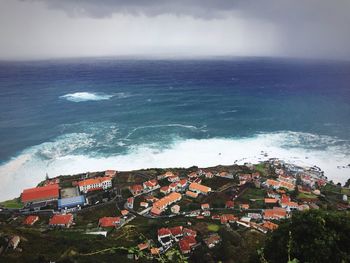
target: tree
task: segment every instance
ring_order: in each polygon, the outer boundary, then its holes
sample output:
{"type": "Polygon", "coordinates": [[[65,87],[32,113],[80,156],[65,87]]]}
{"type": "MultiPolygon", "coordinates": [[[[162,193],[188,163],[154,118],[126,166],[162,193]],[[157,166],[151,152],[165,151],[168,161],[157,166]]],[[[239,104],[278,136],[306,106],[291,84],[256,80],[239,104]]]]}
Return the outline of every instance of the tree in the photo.
{"type": "Polygon", "coordinates": [[[271,233],[266,242],[264,250],[264,254],[267,261],[271,263],[278,262],[287,262],[292,259],[302,262],[350,262],[350,216],[348,213],[311,210],[307,212],[294,213],[291,219],[286,221],[280,225],[278,229],[271,233]]]}

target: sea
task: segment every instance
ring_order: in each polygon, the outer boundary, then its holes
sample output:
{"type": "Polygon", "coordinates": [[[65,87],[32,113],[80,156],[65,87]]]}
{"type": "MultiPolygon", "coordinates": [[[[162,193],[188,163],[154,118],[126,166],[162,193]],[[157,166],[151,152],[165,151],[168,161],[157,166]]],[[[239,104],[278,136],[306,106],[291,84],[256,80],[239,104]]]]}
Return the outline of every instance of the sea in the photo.
{"type": "Polygon", "coordinates": [[[250,162],[256,163],[271,158],[279,158],[299,165],[320,167],[331,181],[344,183],[350,176],[350,62],[265,58],[161,59],[86,58],[16,62],[0,61],[0,200],[18,197],[24,188],[33,187],[47,176],[51,177],[107,169],[124,170],[158,167],[189,167],[194,165],[202,167],[250,162]]]}

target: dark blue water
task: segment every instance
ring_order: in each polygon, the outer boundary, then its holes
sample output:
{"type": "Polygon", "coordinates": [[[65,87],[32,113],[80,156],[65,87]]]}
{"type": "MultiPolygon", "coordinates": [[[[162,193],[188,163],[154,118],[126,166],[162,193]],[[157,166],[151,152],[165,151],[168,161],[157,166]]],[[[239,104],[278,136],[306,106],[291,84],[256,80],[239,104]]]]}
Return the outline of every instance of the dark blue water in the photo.
{"type": "Polygon", "coordinates": [[[39,158],[50,160],[67,155],[104,156],[127,154],[131,149],[146,144],[156,148],[169,147],[175,140],[223,138],[249,138],[262,134],[295,132],[290,140],[297,146],[308,148],[325,149],[329,144],[341,147],[349,145],[350,135],[350,63],[269,59],[195,60],[154,60],[81,59],[33,62],[0,62],[0,159],[3,164],[30,149],[35,149],[34,154],[39,158]],[[323,136],[326,140],[318,140],[318,136],[323,136]]]}

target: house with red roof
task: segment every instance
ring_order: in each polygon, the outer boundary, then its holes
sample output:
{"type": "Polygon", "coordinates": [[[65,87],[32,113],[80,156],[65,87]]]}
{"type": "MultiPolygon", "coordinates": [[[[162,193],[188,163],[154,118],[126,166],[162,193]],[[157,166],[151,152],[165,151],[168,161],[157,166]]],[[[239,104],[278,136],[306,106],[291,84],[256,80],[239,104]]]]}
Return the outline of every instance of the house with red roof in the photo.
{"type": "Polygon", "coordinates": [[[123,217],[124,216],[125,216],[129,214],[129,211],[127,210],[122,210],[120,211],[123,217]]]}
{"type": "Polygon", "coordinates": [[[143,187],[145,191],[152,191],[156,189],[160,188],[160,185],[159,185],[157,180],[156,179],[152,179],[152,180],[147,181],[143,183],[143,187]]]}
{"type": "Polygon", "coordinates": [[[174,238],[178,238],[182,236],[183,236],[183,226],[178,226],[170,228],[171,233],[174,238]]]}
{"type": "Polygon", "coordinates": [[[160,192],[164,194],[165,195],[171,192],[170,187],[168,186],[164,186],[160,188],[160,192]]]}
{"type": "Polygon", "coordinates": [[[210,209],[210,207],[209,203],[203,203],[205,204],[201,204],[201,208],[202,210],[206,210],[210,209]]]}
{"type": "Polygon", "coordinates": [[[73,221],[73,215],[71,214],[56,214],[50,219],[49,224],[50,226],[57,227],[64,227],[68,228],[72,225],[73,221]]]}
{"type": "Polygon", "coordinates": [[[190,179],[194,179],[200,176],[199,173],[195,172],[190,172],[192,173],[188,174],[188,178],[190,179]]]}
{"type": "Polygon", "coordinates": [[[191,250],[197,243],[195,237],[191,236],[184,236],[179,242],[179,246],[180,250],[183,254],[187,254],[191,252],[191,250]]]}
{"type": "Polygon", "coordinates": [[[226,208],[233,209],[234,207],[234,201],[228,200],[227,202],[226,200],[225,207],[226,208]]]}
{"type": "Polygon", "coordinates": [[[170,176],[167,178],[169,182],[178,182],[180,179],[178,175],[173,175],[171,176],[170,176]]]}
{"type": "Polygon", "coordinates": [[[133,209],[134,203],[134,198],[133,197],[129,197],[127,200],[127,203],[126,204],[129,209],[133,209]]]}
{"type": "Polygon", "coordinates": [[[31,226],[34,224],[39,220],[39,216],[35,215],[31,215],[27,216],[23,222],[24,225],[28,225],[31,226]]]}
{"type": "Polygon", "coordinates": [[[144,188],[143,187],[142,185],[138,184],[134,185],[133,185],[129,187],[131,193],[135,196],[140,194],[143,193],[144,188]]]}
{"type": "Polygon", "coordinates": [[[186,188],[188,183],[187,179],[181,179],[178,183],[178,187],[180,191],[181,189],[181,191],[185,189],[186,188]]]}
{"type": "Polygon", "coordinates": [[[78,182],[77,185],[79,186],[79,190],[84,193],[86,193],[92,191],[100,190],[104,190],[108,189],[112,187],[112,179],[109,177],[99,177],[95,178],[92,178],[83,180],[78,182]]]}
{"type": "Polygon", "coordinates": [[[204,243],[209,247],[207,248],[212,248],[216,246],[221,240],[220,236],[216,233],[215,233],[204,239],[203,238],[204,243]]]}
{"type": "Polygon", "coordinates": [[[160,228],[162,229],[158,229],[158,240],[163,246],[167,246],[171,244],[172,242],[172,234],[169,228],[160,228]]]}
{"type": "Polygon", "coordinates": [[[205,178],[209,178],[209,179],[214,177],[214,174],[212,172],[208,171],[204,172],[204,174],[205,178]]]}
{"type": "Polygon", "coordinates": [[[220,216],[220,218],[221,224],[232,223],[236,222],[239,219],[232,214],[224,214],[220,216]]]}
{"type": "Polygon", "coordinates": [[[106,178],[107,177],[111,177],[112,178],[116,176],[117,175],[117,171],[115,170],[106,170],[105,173],[106,178]]]}
{"type": "Polygon", "coordinates": [[[146,243],[142,243],[138,244],[138,249],[141,251],[146,249],[149,248],[149,242],[144,242],[146,243]]]}
{"type": "Polygon", "coordinates": [[[57,200],[59,196],[59,185],[57,184],[52,184],[54,185],[49,185],[41,187],[37,187],[23,190],[22,194],[21,195],[21,199],[22,203],[26,204],[29,203],[36,203],[46,201],[50,201],[57,200]]]}
{"type": "Polygon", "coordinates": [[[186,236],[191,236],[195,237],[197,236],[197,232],[196,231],[189,228],[183,228],[183,235],[186,236]]]}
{"type": "Polygon", "coordinates": [[[265,209],[263,213],[263,218],[266,220],[273,220],[273,219],[277,220],[282,219],[287,217],[287,213],[286,209],[277,207],[272,208],[274,209],[265,209]]]}
{"type": "Polygon", "coordinates": [[[177,190],[178,184],[177,182],[174,182],[170,184],[169,187],[170,191],[173,192],[177,190]]]}
{"type": "Polygon", "coordinates": [[[115,227],[121,224],[121,218],[119,217],[103,217],[99,219],[98,225],[101,227],[115,227]]]}

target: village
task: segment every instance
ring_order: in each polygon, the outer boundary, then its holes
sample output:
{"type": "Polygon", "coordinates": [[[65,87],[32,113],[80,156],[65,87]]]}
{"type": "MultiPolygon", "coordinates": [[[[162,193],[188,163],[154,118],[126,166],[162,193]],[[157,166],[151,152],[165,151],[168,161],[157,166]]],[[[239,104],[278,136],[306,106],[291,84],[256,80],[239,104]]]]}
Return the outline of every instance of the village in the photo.
{"type": "MultiPolygon", "coordinates": [[[[52,233],[56,235],[76,233],[98,239],[103,238],[122,245],[109,250],[105,243],[98,251],[74,251],[78,254],[84,255],[115,252],[121,250],[120,254],[131,260],[155,260],[165,258],[182,257],[191,259],[198,251],[209,254],[225,242],[225,232],[254,233],[258,239],[278,228],[280,221],[290,217],[294,212],[315,209],[328,209],[345,210],[350,208],[348,199],[350,189],[330,183],[318,167],[302,167],[290,164],[278,159],[271,159],[263,163],[203,168],[193,167],[186,169],[152,169],[130,172],[120,172],[115,170],[52,178],[48,178],[36,187],[23,190],[18,201],[20,207],[16,208],[6,207],[5,203],[0,207],[1,225],[0,232],[2,240],[0,251],[0,256],[19,257],[25,250],[27,239],[21,236],[21,232],[38,230],[38,235],[52,233]],[[3,230],[12,228],[14,233],[7,233],[3,230]],[[125,237],[123,242],[117,241],[121,236],[125,237]]],[[[221,255],[213,255],[215,260],[221,255]]]]}

